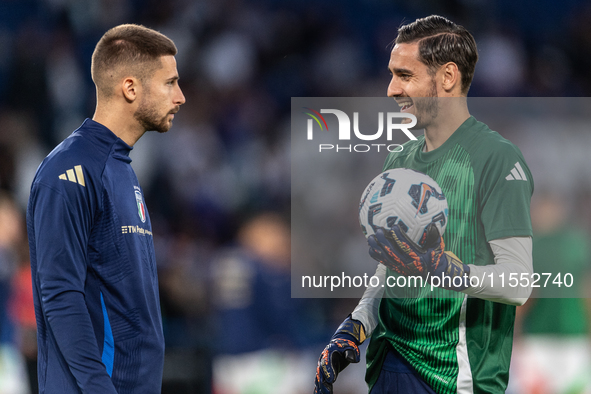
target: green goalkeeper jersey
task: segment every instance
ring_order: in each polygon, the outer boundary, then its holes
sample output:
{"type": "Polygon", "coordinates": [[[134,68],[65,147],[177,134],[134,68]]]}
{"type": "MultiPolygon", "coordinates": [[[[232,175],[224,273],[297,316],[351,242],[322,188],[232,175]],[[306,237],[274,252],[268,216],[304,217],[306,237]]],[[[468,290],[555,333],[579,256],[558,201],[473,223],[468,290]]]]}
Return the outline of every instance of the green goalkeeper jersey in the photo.
{"type": "MultiPolygon", "coordinates": [[[[504,393],[507,386],[512,344],[515,313],[514,306],[469,297],[462,293],[439,289],[428,295],[429,288],[421,289],[422,297],[401,297],[396,288],[387,286],[379,307],[379,322],[372,335],[367,354],[367,382],[371,390],[378,377],[385,357],[390,348],[396,349],[437,393],[504,393]]],[[[531,236],[530,202],[533,191],[532,176],[518,148],[482,123],[470,116],[441,147],[429,152],[423,152],[424,136],[404,144],[402,152],[389,153],[383,169],[408,168],[420,171],[432,177],[441,187],[447,199],[449,208],[448,224],[444,235],[445,249],[454,253],[466,264],[485,265],[494,264],[494,256],[488,242],[495,239],[518,236],[531,236]]],[[[388,269],[388,276],[398,275],[388,269]]]]}

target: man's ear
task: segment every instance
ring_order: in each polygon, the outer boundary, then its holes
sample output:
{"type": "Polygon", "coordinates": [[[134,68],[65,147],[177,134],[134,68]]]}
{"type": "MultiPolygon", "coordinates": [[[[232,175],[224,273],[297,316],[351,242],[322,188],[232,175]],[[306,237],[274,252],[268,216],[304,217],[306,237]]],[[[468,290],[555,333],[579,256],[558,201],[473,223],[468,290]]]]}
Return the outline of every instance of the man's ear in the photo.
{"type": "Polygon", "coordinates": [[[121,87],[123,95],[128,102],[130,103],[134,102],[137,98],[138,93],[140,88],[139,80],[133,77],[126,77],[121,83],[121,87]]]}
{"type": "Polygon", "coordinates": [[[441,74],[442,88],[448,93],[452,93],[456,91],[461,91],[461,76],[460,72],[456,63],[452,62],[449,62],[442,66],[440,70],[441,74]]]}

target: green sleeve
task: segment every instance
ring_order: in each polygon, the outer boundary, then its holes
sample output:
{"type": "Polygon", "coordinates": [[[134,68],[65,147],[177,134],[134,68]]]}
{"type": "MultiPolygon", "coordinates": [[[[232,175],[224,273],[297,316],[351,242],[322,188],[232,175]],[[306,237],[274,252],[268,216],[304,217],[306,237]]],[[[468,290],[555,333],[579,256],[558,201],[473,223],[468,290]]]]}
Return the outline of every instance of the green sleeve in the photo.
{"type": "Polygon", "coordinates": [[[480,180],[478,194],[479,208],[487,242],[496,239],[515,236],[532,236],[532,232],[530,212],[530,203],[533,192],[533,177],[519,149],[507,140],[501,142],[493,149],[485,146],[489,153],[480,152],[486,159],[482,161],[483,167],[480,180]]]}

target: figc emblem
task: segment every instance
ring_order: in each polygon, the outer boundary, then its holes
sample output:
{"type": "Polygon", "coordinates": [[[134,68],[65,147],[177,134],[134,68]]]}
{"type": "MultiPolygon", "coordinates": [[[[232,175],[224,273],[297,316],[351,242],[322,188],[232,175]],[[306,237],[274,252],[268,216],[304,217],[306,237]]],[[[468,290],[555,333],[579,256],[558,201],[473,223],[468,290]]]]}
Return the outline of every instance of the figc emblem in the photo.
{"type": "Polygon", "coordinates": [[[145,206],[142,198],[141,191],[136,189],[135,191],[135,195],[138,209],[138,214],[143,224],[146,220],[145,206]]]}

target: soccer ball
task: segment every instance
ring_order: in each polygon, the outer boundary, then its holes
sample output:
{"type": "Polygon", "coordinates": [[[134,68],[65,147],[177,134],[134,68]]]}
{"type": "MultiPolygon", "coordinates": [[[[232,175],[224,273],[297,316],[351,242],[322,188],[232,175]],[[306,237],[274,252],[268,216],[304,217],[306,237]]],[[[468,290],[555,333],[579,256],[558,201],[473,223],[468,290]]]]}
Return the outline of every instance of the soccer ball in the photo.
{"type": "Polygon", "coordinates": [[[366,238],[375,233],[377,227],[391,228],[395,223],[418,245],[423,246],[430,235],[427,230],[430,224],[433,223],[442,236],[447,225],[448,209],[447,201],[440,187],[432,178],[425,174],[414,170],[403,168],[398,168],[383,172],[374,178],[365,189],[361,197],[359,208],[359,221],[363,232],[366,238]]]}

